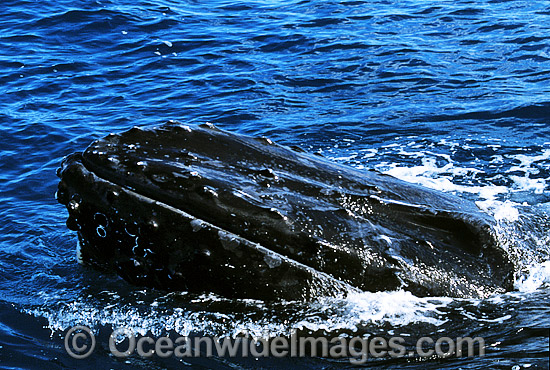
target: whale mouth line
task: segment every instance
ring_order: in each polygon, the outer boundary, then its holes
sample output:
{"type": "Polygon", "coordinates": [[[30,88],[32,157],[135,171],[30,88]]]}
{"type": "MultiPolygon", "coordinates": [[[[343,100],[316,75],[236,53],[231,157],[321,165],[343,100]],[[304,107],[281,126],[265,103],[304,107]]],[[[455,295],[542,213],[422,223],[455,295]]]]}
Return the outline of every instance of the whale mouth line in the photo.
{"type": "MultiPolygon", "coordinates": [[[[169,205],[161,201],[136,192],[135,190],[128,186],[125,187],[105,179],[101,178],[102,181],[109,182],[115,186],[120,186],[121,190],[128,193],[144,202],[152,203],[169,211],[179,215],[183,218],[191,220],[188,222],[192,225],[193,232],[197,232],[201,229],[205,228],[210,229],[217,233],[221,240],[230,241],[238,239],[239,244],[243,244],[250,248],[256,249],[267,257],[274,260],[281,259],[288,263],[299,265],[301,268],[314,270],[312,267],[298,262],[287,256],[280,254],[262,246],[261,244],[247,239],[230,231],[225,230],[209,222],[195,216],[186,211],[169,205]]],[[[359,292],[359,290],[353,287],[349,286],[350,292],[359,292]]],[[[90,171],[91,174],[98,176],[94,172],[90,171]]]]}
{"type": "Polygon", "coordinates": [[[374,171],[359,171],[267,140],[233,134],[210,125],[182,126],[176,122],[149,129],[133,128],[120,134],[111,134],[92,143],[84,152],[67,156],[58,174],[61,178],[57,199],[70,211],[67,225],[78,233],[82,260],[93,265],[111,269],[132,283],[172,290],[208,291],[231,297],[271,299],[303,299],[327,295],[344,295],[354,291],[408,290],[419,296],[479,297],[509,290],[513,283],[513,265],[498,245],[492,231],[493,221],[473,204],[454,196],[414,185],[374,171]]]}

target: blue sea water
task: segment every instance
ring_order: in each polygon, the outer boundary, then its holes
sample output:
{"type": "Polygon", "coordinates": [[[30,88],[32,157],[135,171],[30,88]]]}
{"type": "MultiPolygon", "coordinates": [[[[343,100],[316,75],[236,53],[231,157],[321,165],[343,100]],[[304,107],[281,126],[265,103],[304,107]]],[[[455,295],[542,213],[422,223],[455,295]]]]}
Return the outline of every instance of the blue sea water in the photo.
{"type": "Polygon", "coordinates": [[[327,336],[374,334],[417,336],[483,336],[488,344],[486,356],[477,358],[373,359],[366,365],[375,368],[490,368],[501,369],[548,368],[550,313],[550,191],[550,1],[493,0],[485,1],[272,1],[52,1],[4,0],[0,5],[0,363],[0,369],[136,368],[348,368],[348,359],[239,359],[217,358],[146,360],[135,357],[121,360],[111,356],[105,344],[86,360],[71,359],[62,347],[65,330],[80,323],[104,333],[117,326],[131,326],[136,332],[157,334],[167,330],[184,335],[233,335],[241,330],[275,336],[290,328],[327,336]],[[116,277],[76,264],[76,235],[65,227],[67,212],[54,198],[58,180],[56,170],[65,154],[83,150],[93,139],[137,125],[153,127],[170,119],[191,123],[211,122],[224,129],[251,135],[264,135],[284,145],[295,145],[357,168],[370,168],[469,199],[495,218],[501,244],[518,260],[516,291],[482,300],[415,297],[403,291],[360,294],[343,299],[324,299],[311,303],[268,303],[226,300],[212,295],[195,296],[136,288],[116,277]]]}

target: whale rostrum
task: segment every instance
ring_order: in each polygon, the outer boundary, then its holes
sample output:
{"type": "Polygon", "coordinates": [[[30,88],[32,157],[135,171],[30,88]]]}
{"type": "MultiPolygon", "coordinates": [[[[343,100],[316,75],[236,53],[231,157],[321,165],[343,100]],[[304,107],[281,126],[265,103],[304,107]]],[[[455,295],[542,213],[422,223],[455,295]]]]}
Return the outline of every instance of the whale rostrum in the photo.
{"type": "Polygon", "coordinates": [[[358,170],[300,150],[279,145],[266,138],[249,137],[222,130],[210,124],[187,126],[172,121],[156,128],[134,128],[119,134],[111,134],[94,142],[83,152],[66,156],[58,173],[60,179],[57,198],[69,211],[68,228],[77,231],[82,263],[113,271],[133,284],[171,290],[215,293],[226,297],[294,300],[309,299],[324,295],[336,296],[358,291],[407,290],[418,296],[482,297],[513,289],[514,266],[507,254],[498,244],[494,231],[494,220],[470,202],[456,196],[415,185],[372,170],[358,170]]]}

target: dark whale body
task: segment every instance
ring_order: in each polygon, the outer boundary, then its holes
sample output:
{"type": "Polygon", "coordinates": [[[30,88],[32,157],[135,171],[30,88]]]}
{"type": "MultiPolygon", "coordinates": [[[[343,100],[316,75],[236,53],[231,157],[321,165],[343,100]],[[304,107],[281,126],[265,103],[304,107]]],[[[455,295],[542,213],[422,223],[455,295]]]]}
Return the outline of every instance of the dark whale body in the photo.
{"type": "Polygon", "coordinates": [[[479,211],[475,205],[457,197],[418,186],[375,171],[359,171],[301,151],[274,144],[269,139],[246,137],[221,130],[209,124],[191,127],[170,122],[153,130],[136,128],[95,141],[83,152],[66,157],[58,173],[61,178],[57,198],[69,211],[68,227],[78,232],[81,259],[86,263],[116,271],[123,278],[135,284],[173,290],[216,293],[224,296],[266,299],[306,299],[322,295],[338,295],[353,291],[374,291],[404,289],[421,296],[482,297],[512,289],[514,267],[495,239],[492,219],[479,211]]]}

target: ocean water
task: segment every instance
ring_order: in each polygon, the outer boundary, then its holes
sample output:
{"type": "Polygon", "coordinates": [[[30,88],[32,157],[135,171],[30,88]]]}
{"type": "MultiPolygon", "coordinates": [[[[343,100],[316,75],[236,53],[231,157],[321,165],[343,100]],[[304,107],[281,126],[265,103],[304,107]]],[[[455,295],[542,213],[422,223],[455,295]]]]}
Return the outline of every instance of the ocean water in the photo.
{"type": "Polygon", "coordinates": [[[331,337],[342,335],[401,335],[412,339],[424,336],[484,336],[487,346],[485,357],[441,359],[437,358],[371,359],[365,366],[374,368],[447,369],[548,369],[550,312],[550,1],[495,0],[491,1],[266,1],[56,1],[4,0],[0,5],[0,366],[4,369],[152,369],[189,367],[204,368],[349,368],[348,359],[304,358],[262,358],[118,359],[110,355],[105,336],[113,327],[129,327],[141,334],[234,335],[244,330],[259,336],[276,336],[292,330],[331,337]],[[501,245],[518,261],[516,291],[482,300],[416,297],[404,291],[367,293],[310,302],[272,303],[164,292],[131,286],[115,276],[76,264],[76,235],[65,227],[67,212],[54,198],[58,180],[55,173],[64,155],[84,149],[94,139],[135,126],[154,126],[170,119],[191,123],[211,122],[224,129],[251,135],[264,135],[284,145],[295,145],[357,168],[371,168],[471,200],[495,218],[501,245]],[[89,325],[103,342],[87,360],[77,360],[68,356],[62,344],[66,330],[77,324],[89,325]]]}

